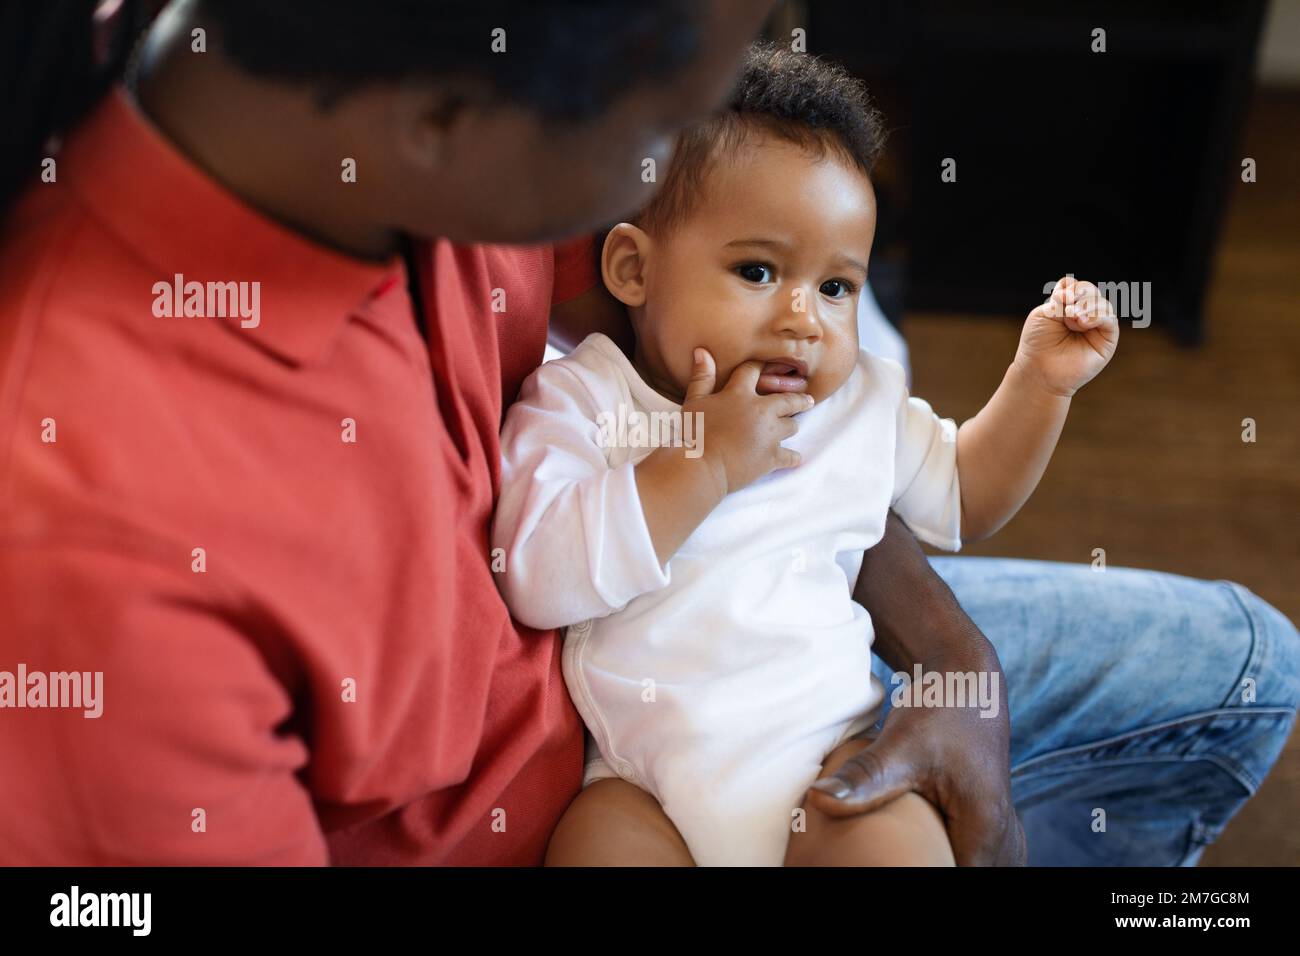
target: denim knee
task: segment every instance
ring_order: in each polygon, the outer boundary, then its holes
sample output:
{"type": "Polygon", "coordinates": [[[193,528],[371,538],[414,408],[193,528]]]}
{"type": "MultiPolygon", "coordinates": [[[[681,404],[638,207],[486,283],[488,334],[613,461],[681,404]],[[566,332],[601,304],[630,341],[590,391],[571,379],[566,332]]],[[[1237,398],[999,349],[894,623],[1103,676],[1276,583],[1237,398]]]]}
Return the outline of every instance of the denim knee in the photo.
{"type": "Polygon", "coordinates": [[[1231,590],[1247,620],[1252,641],[1251,656],[1233,693],[1236,699],[1224,702],[1231,706],[1254,703],[1275,707],[1300,708],[1300,634],[1292,622],[1277,609],[1243,586],[1231,581],[1221,581],[1231,590]],[[1244,697],[1246,677],[1254,681],[1256,695],[1254,701],[1244,697]]]}

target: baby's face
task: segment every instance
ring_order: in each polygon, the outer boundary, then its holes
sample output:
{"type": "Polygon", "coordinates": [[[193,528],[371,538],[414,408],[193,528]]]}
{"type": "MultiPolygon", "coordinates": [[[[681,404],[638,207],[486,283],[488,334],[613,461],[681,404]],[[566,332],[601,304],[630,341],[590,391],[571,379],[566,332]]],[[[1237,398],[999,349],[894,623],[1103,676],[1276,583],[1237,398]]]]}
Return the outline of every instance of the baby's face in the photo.
{"type": "Polygon", "coordinates": [[[757,386],[758,392],[801,391],[820,401],[844,384],[855,366],[858,348],[856,312],[874,235],[875,197],[868,177],[832,153],[819,157],[796,145],[764,134],[753,136],[733,160],[716,163],[689,218],[654,245],[645,262],[645,301],[638,317],[638,362],[650,385],[680,402],[691,374],[693,348],[704,347],[715,357],[720,389],[738,365],[752,359],[765,364],[757,386]]]}

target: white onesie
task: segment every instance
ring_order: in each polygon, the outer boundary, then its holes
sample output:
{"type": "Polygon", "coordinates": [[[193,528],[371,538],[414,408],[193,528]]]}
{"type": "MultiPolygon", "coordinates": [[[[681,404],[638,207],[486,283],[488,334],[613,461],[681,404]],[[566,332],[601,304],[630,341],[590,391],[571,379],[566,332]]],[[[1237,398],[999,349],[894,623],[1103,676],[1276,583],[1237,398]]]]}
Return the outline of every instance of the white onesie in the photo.
{"type": "MultiPolygon", "coordinates": [[[[802,454],[799,467],[775,471],[725,498],[662,568],[657,560],[640,505],[633,465],[655,449],[610,442],[612,423],[633,421],[623,438],[638,439],[633,413],[680,413],[681,407],[649,388],[614,342],[597,332],[566,357],[544,364],[526,380],[504,423],[502,485],[491,542],[506,552],[501,587],[511,611],[523,624],[539,628],[567,627],[562,663],[566,684],[601,756],[583,782],[615,774],[653,793],[681,833],[698,865],[781,865],[797,807],[833,746],[872,723],[866,716],[883,699],[883,686],[871,674],[872,621],[851,595],[865,552],[881,539],[891,506],[921,539],[949,551],[960,548],[960,495],[956,465],[956,425],[907,392],[900,365],[862,352],[846,384],[797,419],[799,431],[782,444],[802,454]]],[[[708,449],[707,419],[700,438],[708,449]]]]}

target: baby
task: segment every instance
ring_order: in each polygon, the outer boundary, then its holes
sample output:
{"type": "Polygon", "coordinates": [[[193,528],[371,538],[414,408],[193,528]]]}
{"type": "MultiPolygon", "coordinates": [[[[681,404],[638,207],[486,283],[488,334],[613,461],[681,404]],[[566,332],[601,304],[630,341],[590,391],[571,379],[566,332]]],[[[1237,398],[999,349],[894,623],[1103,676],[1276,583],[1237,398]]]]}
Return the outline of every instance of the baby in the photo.
{"type": "Polygon", "coordinates": [[[861,85],[842,70],[814,58],[763,46],[752,49],[728,110],[682,133],[665,186],[634,223],[620,223],[607,236],[600,261],[605,286],[628,309],[638,342],[631,359],[600,333],[530,376],[503,424],[503,478],[492,543],[506,551],[502,590],[517,620],[538,628],[567,627],[562,660],[567,687],[590,733],[584,787],[555,831],[547,858],[550,863],[845,864],[951,864],[941,817],[925,799],[910,793],[871,813],[833,818],[803,804],[811,784],[868,742],[885,689],[871,674],[872,620],[851,597],[865,551],[881,540],[890,508],[924,541],[949,550],[995,532],[1025,503],[1046,468],[1074,392],[1098,373],[1115,350],[1119,323],[1095,287],[1066,278],[1027,319],[1015,359],[988,405],[959,429],[908,393],[901,366],[858,350],[856,315],[875,231],[875,201],[869,174],[881,144],[880,121],[861,85]]]}

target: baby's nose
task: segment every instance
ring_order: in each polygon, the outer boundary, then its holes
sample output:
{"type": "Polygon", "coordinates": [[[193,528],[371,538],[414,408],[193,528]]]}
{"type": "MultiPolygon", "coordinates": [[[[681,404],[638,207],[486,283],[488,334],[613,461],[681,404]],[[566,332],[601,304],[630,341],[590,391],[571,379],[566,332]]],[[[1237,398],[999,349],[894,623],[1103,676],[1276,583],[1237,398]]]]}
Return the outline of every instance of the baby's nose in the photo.
{"type": "Polygon", "coordinates": [[[777,331],[787,335],[803,338],[815,338],[821,334],[821,324],[816,312],[816,299],[800,286],[793,291],[788,307],[780,309],[774,318],[777,331]]]}

